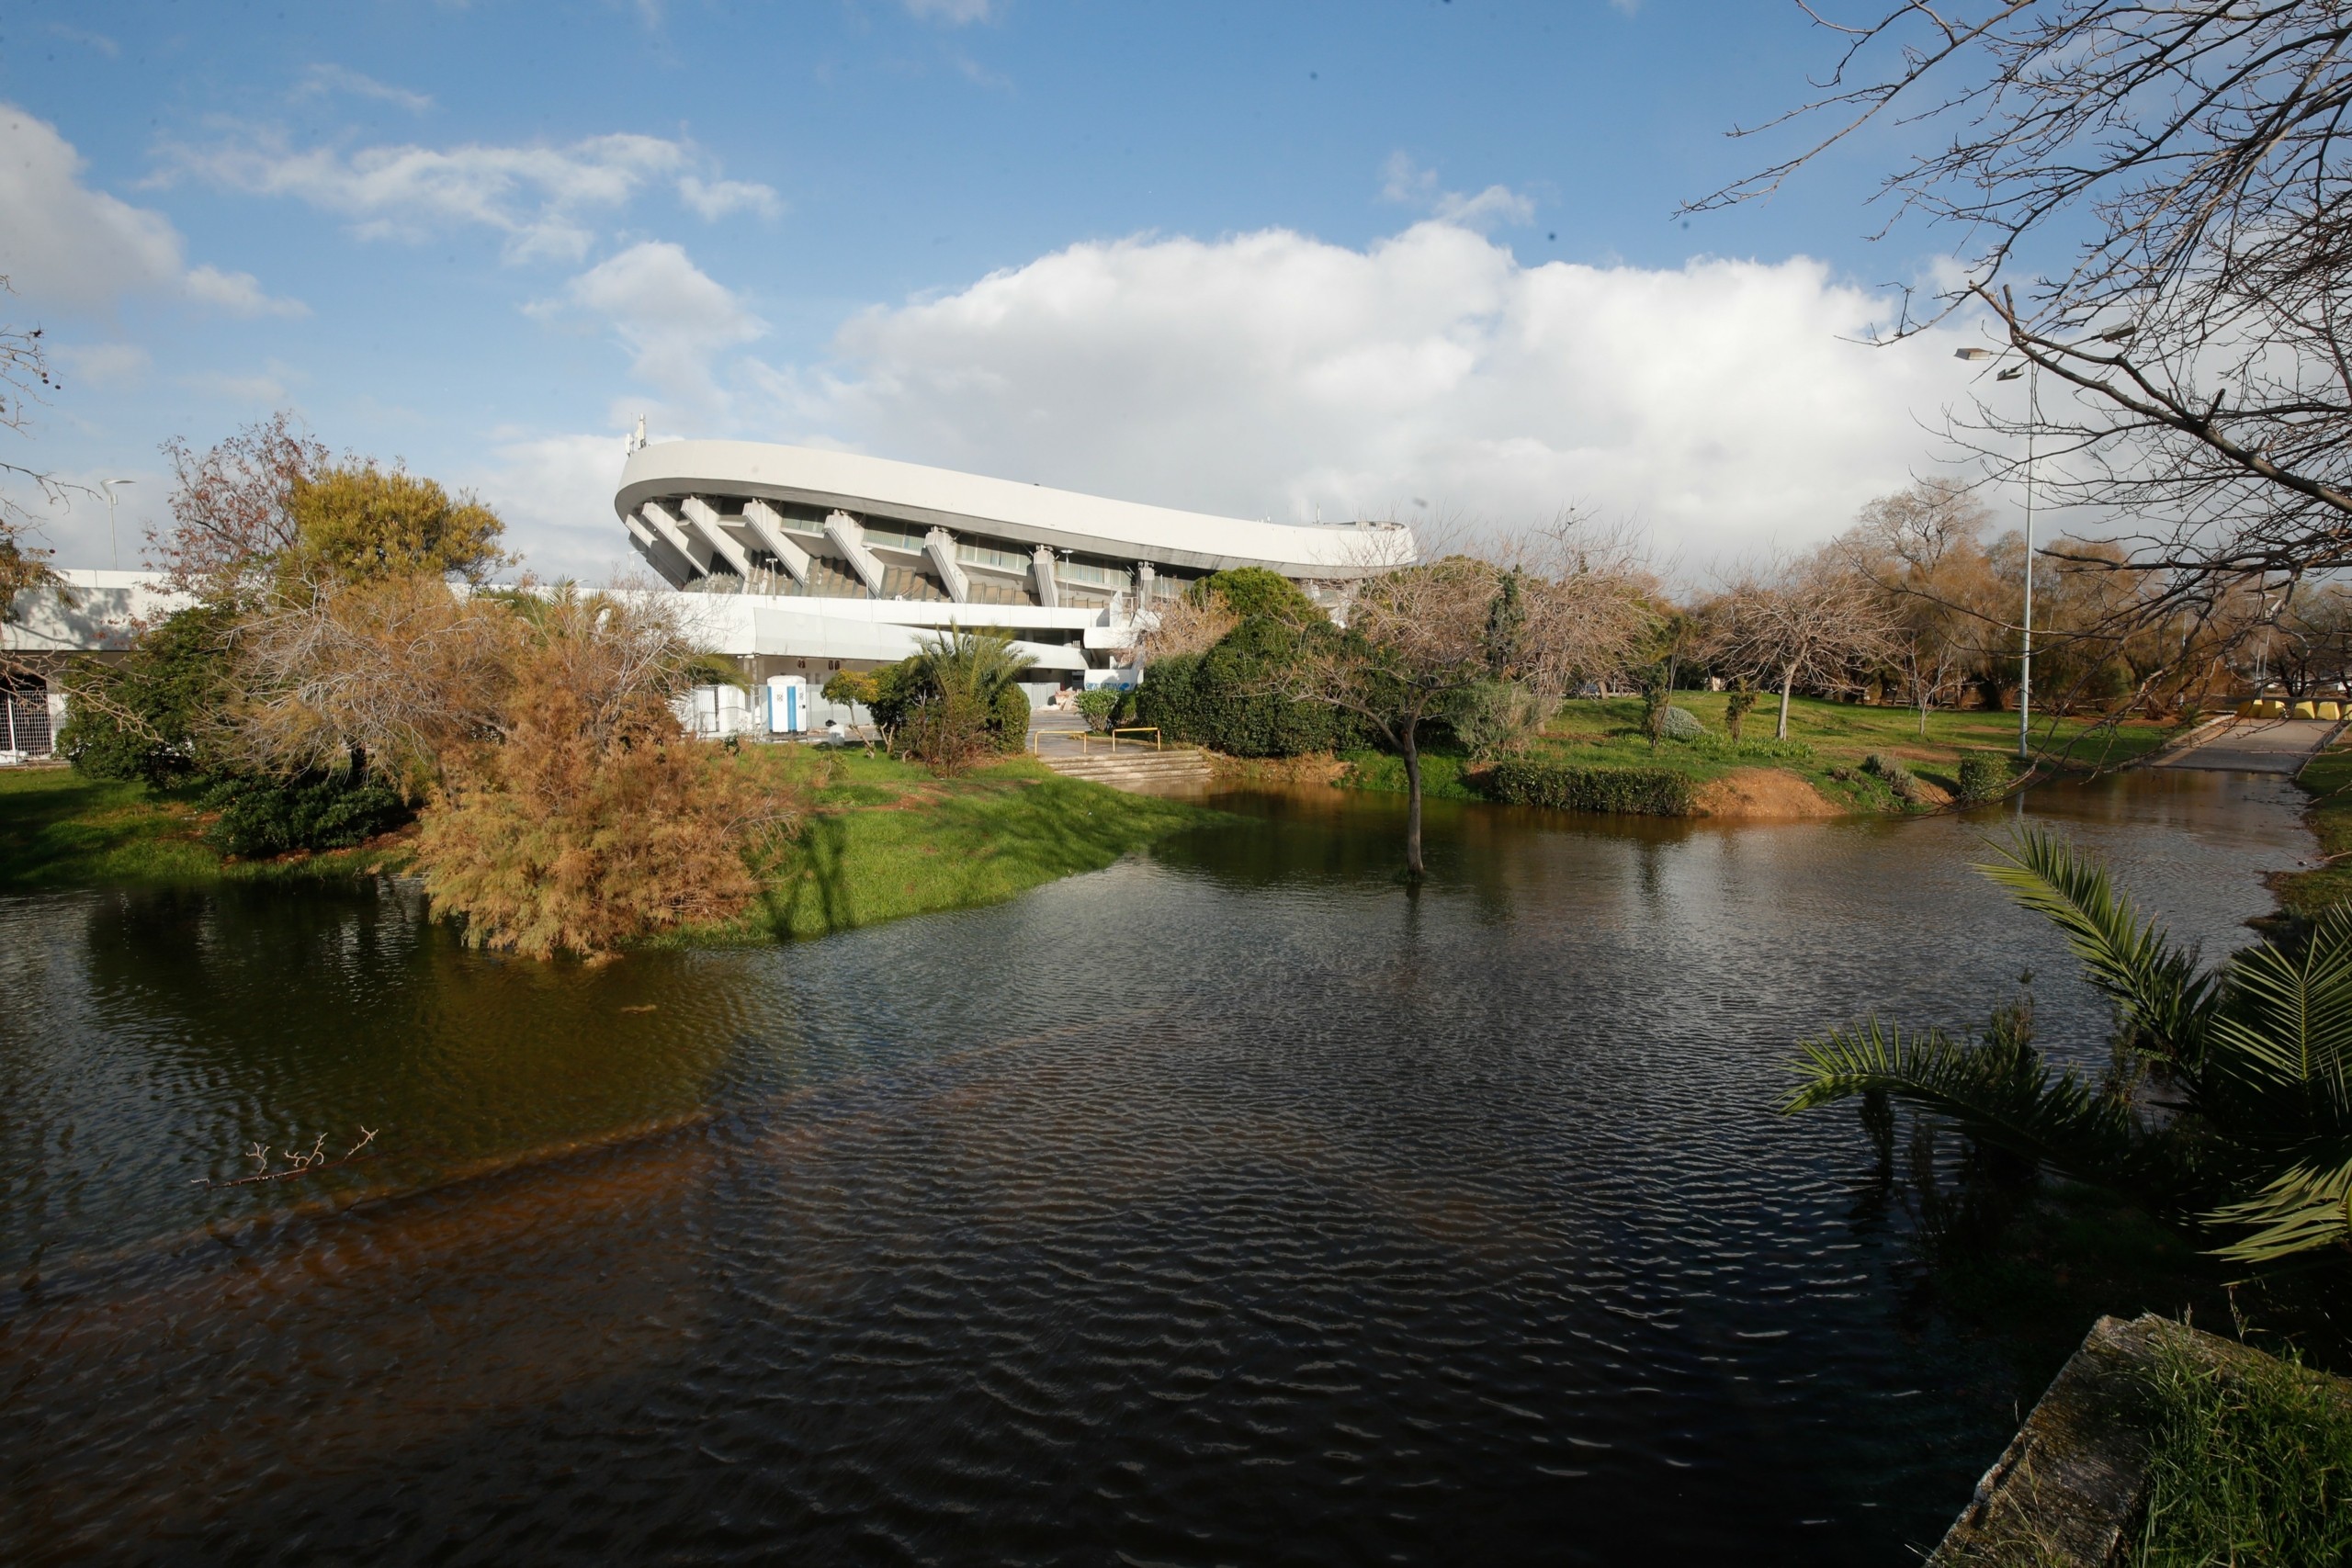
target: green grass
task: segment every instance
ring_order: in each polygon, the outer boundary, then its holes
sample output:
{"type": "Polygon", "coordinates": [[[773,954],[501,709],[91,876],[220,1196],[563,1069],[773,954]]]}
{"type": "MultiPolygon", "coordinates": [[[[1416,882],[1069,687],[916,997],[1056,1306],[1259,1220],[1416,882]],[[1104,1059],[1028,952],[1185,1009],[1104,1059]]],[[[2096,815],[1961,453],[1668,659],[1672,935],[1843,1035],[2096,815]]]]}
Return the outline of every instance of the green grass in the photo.
{"type": "Polygon", "coordinates": [[[2161,1343],[2149,1382],[2154,1416],[2147,1511],[2142,1534],[2129,1559],[2132,1568],[2177,1568],[2223,1563],[2247,1568],[2296,1568],[2352,1562],[2352,1395],[2287,1359],[2210,1362],[2182,1344],[2161,1343]]]}
{"type": "Polygon", "coordinates": [[[2305,814],[2328,861],[2317,868],[2276,878],[2275,886],[2284,910],[2300,919],[2310,919],[2329,906],[2352,901],[2352,747],[2334,749],[2313,759],[2297,776],[2295,783],[2312,797],[2305,814]]]}
{"type": "Polygon", "coordinates": [[[367,848],[260,862],[229,862],[199,839],[203,818],[190,799],[138,784],[85,780],[61,767],[0,770],[0,892],[97,885],[327,880],[358,875],[400,863],[401,849],[367,848]]]}
{"type": "MultiPolygon", "coordinates": [[[[762,765],[777,764],[778,784],[810,788],[812,807],[797,834],[764,870],[766,890],[750,913],[727,926],[669,933],[659,945],[740,942],[817,936],[922,913],[994,903],[1063,876],[1098,869],[1170,833],[1227,818],[1181,801],[1134,795],[1057,775],[1033,761],[1012,759],[954,780],[941,780],[909,763],[849,752],[820,757],[796,751],[787,756],[746,753],[762,765]]],[[[190,800],[139,784],[87,781],[62,768],[0,772],[0,892],[96,885],[322,880],[398,867],[398,847],[246,863],[228,862],[201,841],[202,817],[190,800]]]]}
{"type": "Polygon", "coordinates": [[[756,905],[736,922],[677,933],[664,942],[697,945],[816,937],[912,915],[996,903],[1060,877],[1104,868],[1124,855],[1180,830],[1228,819],[1224,815],[1175,800],[1130,795],[1057,775],[1032,761],[1011,760],[955,780],[941,780],[910,764],[851,753],[834,757],[832,777],[815,795],[816,808],[764,873],[765,888],[756,905]]]}
{"type": "MultiPolygon", "coordinates": [[[[1747,718],[1742,742],[1730,741],[1724,720],[1727,694],[1683,692],[1675,700],[1708,728],[1709,737],[1694,742],[1662,741],[1654,752],[1642,728],[1638,699],[1577,700],[1566,704],[1532,750],[1539,757],[1586,766],[1668,767],[1703,784],[1742,768],[1776,768],[1798,774],[1837,806],[1854,813],[1894,813],[1926,808],[1907,806],[1878,777],[1861,772],[1861,762],[1873,751],[1898,757],[1915,775],[1950,795],[1957,794],[1959,760],[1967,750],[2015,751],[2015,713],[1930,712],[1923,737],[1917,710],[1854,705],[1808,698],[1792,700],[1789,740],[1774,739],[1777,702],[1764,699],[1747,718]]],[[[2045,769],[2066,772],[2117,765],[2148,753],[2176,731],[2143,720],[2102,729],[2096,718],[2037,718],[2033,734],[2045,769]]],[[[1478,798],[1475,782],[1459,756],[1424,752],[1424,791],[1434,798],[1478,798]]],[[[1343,782],[1354,787],[1401,793],[1405,786],[1401,761],[1381,752],[1346,752],[1351,768],[1343,782]]]]}

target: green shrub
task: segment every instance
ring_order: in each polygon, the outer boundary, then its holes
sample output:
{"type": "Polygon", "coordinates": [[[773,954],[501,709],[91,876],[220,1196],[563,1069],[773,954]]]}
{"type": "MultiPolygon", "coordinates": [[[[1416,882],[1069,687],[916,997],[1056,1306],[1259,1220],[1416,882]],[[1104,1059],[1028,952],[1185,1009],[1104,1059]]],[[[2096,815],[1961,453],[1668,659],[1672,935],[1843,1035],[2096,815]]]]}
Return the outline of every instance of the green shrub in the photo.
{"type": "Polygon", "coordinates": [[[1695,741],[1709,734],[1704,725],[1694,714],[1684,708],[1669,706],[1664,712],[1661,722],[1664,739],[1685,742],[1695,741]]]}
{"type": "Polygon", "coordinates": [[[1725,723],[1730,739],[1736,742],[1741,740],[1743,724],[1747,715],[1753,711],[1758,702],[1758,694],[1742,683],[1732,690],[1727,699],[1725,712],[1725,723]]]}
{"type": "Polygon", "coordinates": [[[1199,581],[1187,591],[1198,604],[1215,598],[1238,618],[1304,621],[1319,615],[1313,604],[1294,581],[1266,568],[1250,567],[1217,572],[1199,581]]]}
{"type": "Polygon", "coordinates": [[[1557,710],[1558,704],[1512,682],[1497,680],[1477,682],[1458,692],[1449,704],[1443,716],[1459,743],[1475,760],[1488,761],[1524,750],[1557,710]]]}
{"type": "Polygon", "coordinates": [[[1966,804],[1984,804],[1998,798],[2007,792],[2011,777],[2011,760],[2003,754],[1983,751],[1971,751],[1963,754],[1959,763],[1958,781],[1960,799],[1966,804]]]}
{"type": "Polygon", "coordinates": [[[1917,780],[1900,760],[1884,753],[1873,752],[1867,755],[1862,765],[1863,771],[1880,778],[1897,798],[1907,804],[1919,804],[1922,798],[1917,780]]]}
{"type": "Polygon", "coordinates": [[[1207,651],[1197,655],[1172,655],[1152,662],[1136,694],[1135,716],[1140,725],[1159,728],[1167,739],[1197,744],[1237,757],[1282,757],[1336,750],[1359,742],[1358,727],[1329,705],[1292,700],[1281,691],[1298,635],[1285,624],[1261,618],[1246,620],[1207,651]]]}
{"type": "Polygon", "coordinates": [[[1696,784],[1688,775],[1667,768],[1582,766],[1532,759],[1513,759],[1500,762],[1487,774],[1486,788],[1491,797],[1505,804],[1544,807],[1557,809],[1668,816],[1695,815],[1696,784]]]}
{"type": "Polygon", "coordinates": [[[1105,686],[1083,692],[1077,700],[1078,711],[1091,732],[1102,733],[1113,728],[1122,708],[1128,705],[1129,694],[1122,689],[1105,686]]]}
{"type": "Polygon", "coordinates": [[[1810,743],[1796,739],[1783,740],[1773,739],[1741,739],[1708,732],[1688,744],[1712,757],[1737,760],[1808,762],[1814,760],[1814,750],[1810,743]]]}
{"type": "Polygon", "coordinates": [[[1032,707],[1027,691],[1017,682],[1008,682],[998,690],[989,725],[998,750],[1005,754],[1017,754],[1025,750],[1032,707]]]}
{"type": "Polygon", "coordinates": [[[214,778],[202,799],[204,807],[220,814],[205,830],[206,840],[224,854],[251,858],[303,851],[322,851],[351,847],[408,818],[409,805],[398,791],[362,776],[320,772],[287,778],[258,774],[235,774],[214,778]]]}
{"type": "Polygon", "coordinates": [[[216,607],[183,609],[142,633],[122,662],[111,668],[83,660],[66,676],[70,717],[58,737],[58,749],[84,777],[139,781],[160,786],[181,783],[203,768],[198,743],[202,721],[227,700],[228,637],[234,616],[216,607]],[[129,725],[108,708],[127,712],[140,722],[129,725]]]}

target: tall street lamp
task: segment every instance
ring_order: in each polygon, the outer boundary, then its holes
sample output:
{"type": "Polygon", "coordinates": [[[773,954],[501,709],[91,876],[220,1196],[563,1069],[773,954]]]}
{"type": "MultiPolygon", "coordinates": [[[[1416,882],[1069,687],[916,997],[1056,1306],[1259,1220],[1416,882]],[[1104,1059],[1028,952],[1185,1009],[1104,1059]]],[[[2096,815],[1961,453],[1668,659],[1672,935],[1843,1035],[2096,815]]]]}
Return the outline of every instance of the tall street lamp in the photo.
{"type": "MultiPolygon", "coordinates": [[[[2030,725],[2032,644],[2032,569],[2034,496],[2034,443],[2039,421],[2038,400],[2038,365],[2030,360],[2023,371],[2015,367],[1998,372],[1996,379],[2011,380],[2025,373],[2029,379],[2029,419],[2024,513],[2024,592],[2022,626],[2018,754],[2021,760],[2030,760],[2030,725]]],[[[1996,358],[1995,351],[1981,347],[1966,347],[1955,350],[1955,358],[1974,362],[1996,358]]]]}
{"type": "Polygon", "coordinates": [[[114,569],[119,570],[119,539],[116,529],[117,487],[136,484],[134,479],[125,478],[100,481],[108,502],[110,552],[114,569]]]}

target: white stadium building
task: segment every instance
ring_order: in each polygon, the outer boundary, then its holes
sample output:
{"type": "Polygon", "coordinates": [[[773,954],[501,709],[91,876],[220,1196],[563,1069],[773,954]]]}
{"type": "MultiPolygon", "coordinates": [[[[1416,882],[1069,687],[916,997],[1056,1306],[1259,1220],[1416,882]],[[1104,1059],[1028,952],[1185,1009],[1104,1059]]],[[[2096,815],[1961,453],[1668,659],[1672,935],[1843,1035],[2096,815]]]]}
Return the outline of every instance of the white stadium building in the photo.
{"type": "Polygon", "coordinates": [[[740,712],[731,689],[709,691],[701,728],[798,729],[837,716],[817,695],[831,671],[867,669],[908,656],[923,637],[953,626],[1007,632],[1035,660],[1032,702],[1042,703],[1056,688],[1131,682],[1136,618],[1209,572],[1260,566],[1293,579],[1319,602],[1337,605],[1354,581],[1411,558],[1412,536],[1396,524],[1296,525],[1211,516],[836,451],[742,442],[677,441],[632,448],[614,503],[634,547],[672,587],[701,598],[693,621],[708,645],[746,660],[754,694],[740,712]]]}

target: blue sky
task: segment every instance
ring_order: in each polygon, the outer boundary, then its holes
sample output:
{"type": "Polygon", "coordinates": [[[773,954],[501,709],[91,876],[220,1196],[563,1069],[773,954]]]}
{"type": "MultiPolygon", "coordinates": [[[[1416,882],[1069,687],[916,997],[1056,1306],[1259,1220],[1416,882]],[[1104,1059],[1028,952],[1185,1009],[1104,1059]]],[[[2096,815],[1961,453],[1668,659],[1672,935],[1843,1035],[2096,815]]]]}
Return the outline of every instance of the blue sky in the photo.
{"type": "MultiPolygon", "coordinates": [[[[1931,467],[1937,444],[1917,426],[1962,389],[1942,336],[1889,352],[1849,343],[1885,313],[1881,283],[1934,276],[1934,234],[1870,243],[1864,200],[1891,150],[1879,141],[1821,165],[1769,204],[1683,221],[1675,207],[1747,170],[1764,150],[1722,134],[1786,107],[1832,55],[1793,5],[1664,0],[1151,6],[1089,0],[816,0],[805,5],[629,4],[17,5],[0,26],[0,266],[16,279],[10,319],[46,327],[65,383],[14,454],[81,478],[126,475],[124,537],[162,511],[165,437],[204,445],[278,406],[297,409],[324,441],[479,490],[540,569],[600,576],[626,556],[607,502],[626,429],[643,412],[656,434],[814,441],[1203,510],[1270,516],[1446,515],[1511,526],[1578,505],[1634,521],[1685,569],[1834,531],[1862,500],[1931,467]]],[[[106,565],[104,510],[85,502],[47,525],[65,564],[106,565]]]]}

